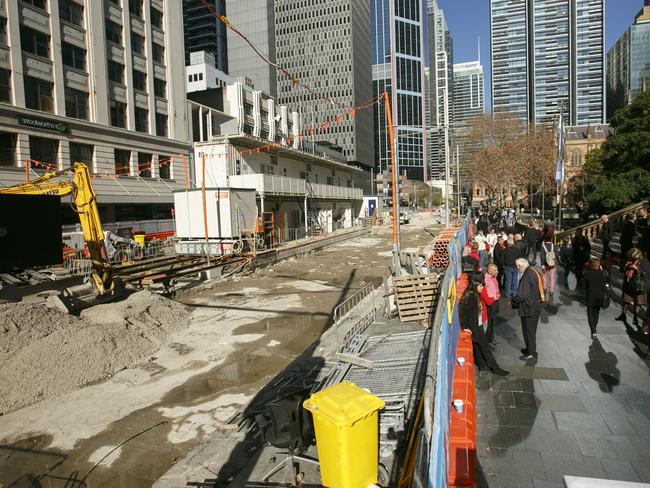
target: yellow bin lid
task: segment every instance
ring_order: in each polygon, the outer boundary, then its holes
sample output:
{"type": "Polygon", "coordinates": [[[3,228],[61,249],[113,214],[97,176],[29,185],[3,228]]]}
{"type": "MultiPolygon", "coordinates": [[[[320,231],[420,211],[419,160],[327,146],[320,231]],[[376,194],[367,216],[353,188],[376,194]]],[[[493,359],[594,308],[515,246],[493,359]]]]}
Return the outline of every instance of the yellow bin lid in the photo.
{"type": "Polygon", "coordinates": [[[359,420],[366,417],[374,412],[384,408],[384,402],[377,397],[358,387],[350,381],[344,381],[343,382],[320,391],[314,394],[304,402],[303,406],[315,415],[321,415],[326,417],[333,423],[340,427],[347,426],[351,426],[359,420]]]}

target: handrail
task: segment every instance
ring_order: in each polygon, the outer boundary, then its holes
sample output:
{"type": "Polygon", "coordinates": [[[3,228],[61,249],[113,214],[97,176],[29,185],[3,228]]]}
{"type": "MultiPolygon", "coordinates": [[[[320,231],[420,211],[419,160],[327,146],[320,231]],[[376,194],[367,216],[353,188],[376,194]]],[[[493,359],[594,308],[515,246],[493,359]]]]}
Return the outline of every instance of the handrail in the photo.
{"type": "MultiPolygon", "coordinates": [[[[596,239],[599,237],[602,227],[603,221],[599,218],[590,222],[555,234],[554,238],[556,243],[560,242],[566,237],[572,237],[578,229],[582,230],[584,235],[590,239],[596,239]]],[[[636,212],[645,205],[647,201],[633,204],[609,214],[608,213],[609,220],[613,222],[613,225],[622,224],[625,215],[629,212],[636,212]]]]}

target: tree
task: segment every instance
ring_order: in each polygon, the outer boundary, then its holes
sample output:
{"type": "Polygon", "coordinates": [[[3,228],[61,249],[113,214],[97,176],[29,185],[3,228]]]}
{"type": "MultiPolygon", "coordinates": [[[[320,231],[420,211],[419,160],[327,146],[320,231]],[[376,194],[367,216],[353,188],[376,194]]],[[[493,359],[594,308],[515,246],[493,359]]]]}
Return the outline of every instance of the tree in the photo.
{"type": "Polygon", "coordinates": [[[615,133],[605,141],[599,151],[589,152],[588,165],[584,189],[589,212],[594,213],[610,212],[647,198],[650,188],[650,93],[645,92],[638,95],[631,104],[615,113],[610,122],[615,133]]]}
{"type": "Polygon", "coordinates": [[[539,125],[526,126],[525,122],[512,113],[495,113],[477,116],[470,121],[466,141],[466,152],[469,156],[465,159],[463,171],[473,184],[483,185],[490,203],[496,201],[502,202],[506,195],[510,195],[513,201],[517,201],[520,195],[530,192],[537,194],[554,193],[556,188],[554,180],[555,173],[556,153],[553,128],[539,125]]]}

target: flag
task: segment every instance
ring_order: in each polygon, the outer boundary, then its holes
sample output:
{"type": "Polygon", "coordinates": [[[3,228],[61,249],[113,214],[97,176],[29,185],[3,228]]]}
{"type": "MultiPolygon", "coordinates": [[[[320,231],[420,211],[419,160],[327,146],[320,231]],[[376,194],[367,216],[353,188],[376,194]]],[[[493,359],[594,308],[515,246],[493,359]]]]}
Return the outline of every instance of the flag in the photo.
{"type": "Polygon", "coordinates": [[[564,179],[564,160],[565,138],[565,134],[563,116],[563,107],[560,113],[560,118],[558,126],[558,150],[557,159],[556,174],[555,179],[559,184],[563,183],[564,179]]]}

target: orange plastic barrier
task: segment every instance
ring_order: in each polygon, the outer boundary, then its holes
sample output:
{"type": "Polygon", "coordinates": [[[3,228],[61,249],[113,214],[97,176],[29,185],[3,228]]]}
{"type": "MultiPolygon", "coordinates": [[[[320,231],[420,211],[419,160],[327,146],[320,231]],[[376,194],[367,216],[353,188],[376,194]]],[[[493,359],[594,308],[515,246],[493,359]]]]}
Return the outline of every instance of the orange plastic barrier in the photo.
{"type": "Polygon", "coordinates": [[[448,483],[450,487],[476,488],[477,484],[476,423],[476,392],[474,376],[474,361],[471,334],[468,330],[461,330],[457,347],[457,358],[462,357],[466,360],[462,366],[456,362],[451,401],[459,399],[463,401],[462,412],[458,412],[452,405],[450,416],[449,445],[448,455],[449,463],[449,474],[448,483]]]}

